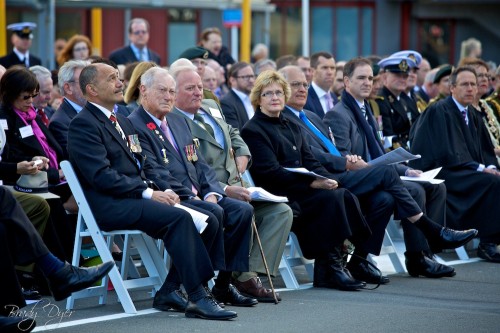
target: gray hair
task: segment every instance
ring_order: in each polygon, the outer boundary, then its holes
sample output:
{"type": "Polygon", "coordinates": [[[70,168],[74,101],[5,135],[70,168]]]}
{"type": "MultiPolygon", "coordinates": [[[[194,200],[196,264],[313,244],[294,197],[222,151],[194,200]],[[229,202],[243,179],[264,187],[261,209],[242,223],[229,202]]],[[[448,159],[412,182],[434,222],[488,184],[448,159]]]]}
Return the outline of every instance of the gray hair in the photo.
{"type": "Polygon", "coordinates": [[[80,60],[70,60],[65,62],[63,66],[59,69],[58,74],[58,83],[60,92],[62,96],[65,96],[64,85],[66,83],[74,80],[74,74],[76,69],[82,69],[90,63],[88,61],[80,60]]]}
{"type": "Polygon", "coordinates": [[[427,73],[425,77],[424,82],[428,82],[433,83],[436,75],[439,70],[439,68],[434,68],[427,73]]]}
{"type": "Polygon", "coordinates": [[[187,66],[181,65],[180,66],[170,67],[169,73],[170,73],[176,82],[179,75],[184,72],[193,72],[197,73],[196,67],[185,65],[187,66]]]}
{"type": "Polygon", "coordinates": [[[255,71],[255,75],[258,75],[263,71],[260,69],[266,67],[264,66],[268,66],[272,67],[272,69],[276,70],[277,68],[276,62],[271,59],[261,59],[254,64],[255,71]]]}
{"type": "Polygon", "coordinates": [[[48,78],[52,78],[51,72],[46,68],[42,66],[38,65],[37,65],[29,68],[30,71],[36,76],[38,81],[39,81],[48,77],[48,78]]]}
{"type": "Polygon", "coordinates": [[[148,88],[152,87],[156,76],[162,73],[166,74],[170,76],[169,71],[163,68],[159,67],[153,67],[144,72],[140,79],[141,85],[143,85],[148,88]]]}

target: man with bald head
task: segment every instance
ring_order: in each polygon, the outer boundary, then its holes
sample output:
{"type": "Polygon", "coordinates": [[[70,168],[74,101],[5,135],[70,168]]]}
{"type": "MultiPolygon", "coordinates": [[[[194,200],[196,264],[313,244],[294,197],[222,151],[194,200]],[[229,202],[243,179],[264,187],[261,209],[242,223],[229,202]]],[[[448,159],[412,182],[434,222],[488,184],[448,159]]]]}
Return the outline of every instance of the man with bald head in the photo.
{"type": "MultiPolygon", "coordinates": [[[[203,286],[214,276],[214,270],[208,253],[189,213],[173,206],[180,201],[176,193],[161,191],[158,186],[144,175],[144,158],[141,146],[136,132],[128,119],[115,112],[115,105],[123,99],[123,85],[115,68],[103,63],[96,63],[85,67],[80,74],[79,81],[81,89],[87,100],[85,107],[71,122],[68,134],[68,149],[71,161],[98,224],[104,230],[139,229],[154,238],[162,239],[188,295],[188,303],[179,302],[177,290],[166,281],[160,290],[164,297],[164,303],[179,311],[185,311],[186,317],[197,317],[207,319],[231,319],[238,315],[234,312],[222,309],[203,286]]],[[[218,225],[208,225],[204,232],[217,233],[218,225]]]]}

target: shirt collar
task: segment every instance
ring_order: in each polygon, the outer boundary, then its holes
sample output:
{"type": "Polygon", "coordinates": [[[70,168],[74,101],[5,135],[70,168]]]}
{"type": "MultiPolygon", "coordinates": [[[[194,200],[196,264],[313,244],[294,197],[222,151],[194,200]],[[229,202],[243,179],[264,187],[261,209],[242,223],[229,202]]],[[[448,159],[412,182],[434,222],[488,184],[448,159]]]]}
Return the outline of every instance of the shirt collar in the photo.
{"type": "Polygon", "coordinates": [[[18,48],[14,48],[13,51],[18,57],[18,58],[22,60],[23,58],[26,59],[24,58],[29,58],[29,50],[24,53],[24,54],[20,52],[20,51],[16,49],[18,48]]]}
{"type": "Polygon", "coordinates": [[[287,108],[295,114],[295,116],[299,117],[299,114],[301,110],[297,110],[287,105],[286,104],[286,108],[287,108]]]}
{"type": "MultiPolygon", "coordinates": [[[[109,119],[111,115],[112,112],[100,105],[92,102],[88,102],[93,105],[103,112],[105,116],[109,119]]],[[[116,115],[117,108],[117,105],[114,105],[113,111],[116,115]]]]}
{"type": "Polygon", "coordinates": [[[153,120],[158,127],[162,126],[161,125],[161,120],[157,118],[150,113],[145,108],[144,110],[149,117],[153,120]]]}
{"type": "Polygon", "coordinates": [[[467,109],[467,106],[465,106],[461,105],[452,95],[452,98],[454,102],[458,108],[460,112],[465,109],[467,109]]]}
{"type": "Polygon", "coordinates": [[[176,109],[179,111],[187,117],[192,120],[194,120],[194,114],[190,113],[189,113],[178,108],[176,109]]]}
{"type": "Polygon", "coordinates": [[[147,46],[144,46],[144,48],[140,49],[133,44],[131,42],[130,46],[136,56],[140,59],[140,55],[141,51],[144,55],[147,55],[147,46]]]}
{"type": "Polygon", "coordinates": [[[320,87],[313,81],[311,84],[314,90],[320,99],[325,95],[328,93],[328,92],[324,90],[320,87]]]}
{"type": "Polygon", "coordinates": [[[232,88],[232,90],[240,99],[244,101],[244,100],[249,98],[248,95],[247,95],[240,91],[234,88],[232,88]]]}
{"type": "Polygon", "coordinates": [[[73,107],[78,114],[83,108],[83,107],[73,102],[67,98],[65,96],[65,100],[73,107]]]}

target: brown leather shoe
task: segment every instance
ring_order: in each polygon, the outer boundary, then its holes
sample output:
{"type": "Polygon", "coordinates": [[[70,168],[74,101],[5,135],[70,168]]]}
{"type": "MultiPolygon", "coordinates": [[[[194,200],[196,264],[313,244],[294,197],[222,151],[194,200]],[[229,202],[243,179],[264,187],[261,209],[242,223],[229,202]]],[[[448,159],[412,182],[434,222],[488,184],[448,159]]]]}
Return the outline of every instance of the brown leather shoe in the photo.
{"type": "MultiPolygon", "coordinates": [[[[242,282],[237,280],[233,280],[233,284],[238,290],[242,295],[256,299],[260,302],[267,303],[274,303],[274,299],[273,294],[271,289],[264,288],[259,278],[258,277],[254,277],[244,282],[242,282]]],[[[277,292],[276,294],[277,300],[281,302],[281,298],[277,292]]]]}

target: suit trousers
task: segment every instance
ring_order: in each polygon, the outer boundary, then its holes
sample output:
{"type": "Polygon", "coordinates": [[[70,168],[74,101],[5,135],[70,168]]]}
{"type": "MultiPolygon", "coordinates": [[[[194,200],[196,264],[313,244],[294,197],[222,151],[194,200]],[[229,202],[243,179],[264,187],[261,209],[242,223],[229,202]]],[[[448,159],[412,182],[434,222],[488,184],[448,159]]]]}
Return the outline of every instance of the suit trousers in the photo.
{"type": "MultiPolygon", "coordinates": [[[[43,237],[45,231],[49,220],[50,212],[50,208],[46,200],[38,196],[30,194],[19,192],[14,192],[12,193],[21,206],[23,210],[37,231],[40,236],[43,237]]],[[[31,264],[27,266],[19,266],[15,268],[18,270],[29,272],[33,272],[34,264],[31,264]]]]}
{"type": "MultiPolygon", "coordinates": [[[[255,220],[268,267],[271,275],[276,276],[277,274],[282,255],[285,248],[293,220],[293,216],[292,211],[289,206],[283,203],[252,202],[255,214],[255,220]]],[[[266,272],[264,264],[256,238],[251,243],[249,266],[249,271],[265,274],[266,272]]]]}
{"type": "Polygon", "coordinates": [[[252,229],[251,225],[254,212],[253,206],[246,202],[227,197],[223,197],[218,203],[224,209],[224,217],[223,221],[224,229],[224,244],[226,271],[238,271],[245,272],[249,271],[249,263],[250,243],[252,235],[252,229]]]}
{"type": "Polygon", "coordinates": [[[12,243],[11,251],[13,260],[15,264],[22,265],[31,264],[37,259],[47,254],[49,251],[40,236],[11,192],[3,186],[0,186],[0,223],[6,227],[9,235],[9,239],[12,243]]]}
{"type": "Polygon", "coordinates": [[[0,284],[1,288],[0,297],[0,315],[8,316],[12,306],[24,307],[26,304],[17,277],[14,266],[12,249],[15,249],[15,243],[13,243],[12,233],[9,231],[12,230],[2,223],[0,223],[0,251],[1,255],[0,260],[2,269],[2,273],[0,275],[0,284]]]}
{"type": "MultiPolygon", "coordinates": [[[[225,270],[224,241],[224,231],[222,223],[223,219],[223,209],[217,204],[200,200],[192,199],[180,202],[182,205],[209,216],[207,220],[207,226],[200,236],[203,242],[211,260],[212,266],[214,270],[225,270]]],[[[167,281],[178,285],[182,283],[175,265],[172,265],[168,272],[167,281]]]]}
{"type": "Polygon", "coordinates": [[[201,238],[193,223],[191,216],[183,210],[161,203],[152,200],[140,199],[122,199],[122,204],[131,206],[140,209],[141,214],[139,220],[119,223],[114,222],[114,227],[110,228],[111,224],[107,225],[108,230],[125,228],[130,229],[137,229],[143,231],[152,237],[163,240],[166,248],[172,259],[173,264],[177,269],[179,275],[183,285],[188,293],[194,290],[203,283],[205,283],[214,276],[214,270],[211,263],[209,255],[201,238]]]}

